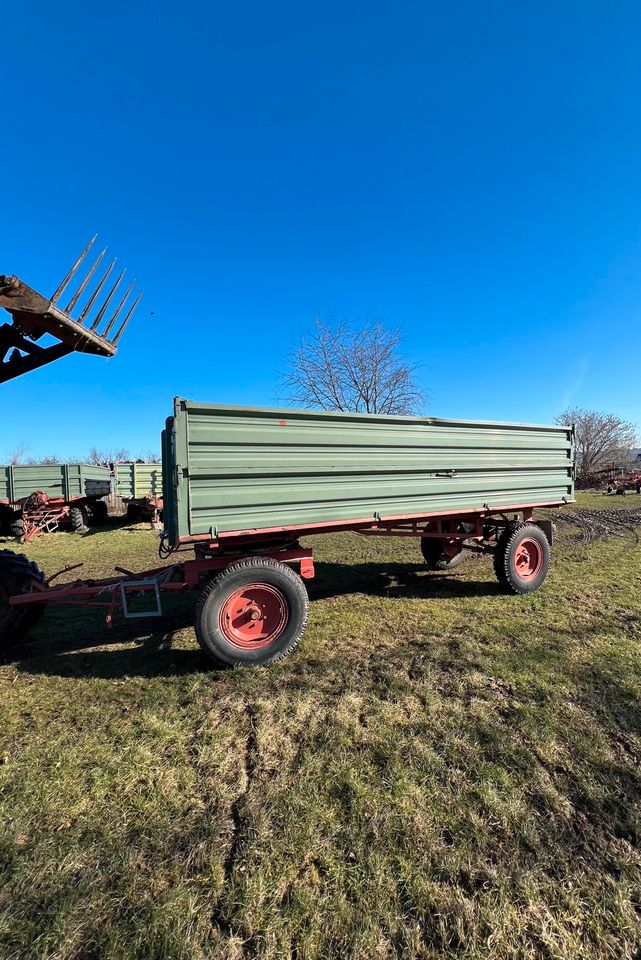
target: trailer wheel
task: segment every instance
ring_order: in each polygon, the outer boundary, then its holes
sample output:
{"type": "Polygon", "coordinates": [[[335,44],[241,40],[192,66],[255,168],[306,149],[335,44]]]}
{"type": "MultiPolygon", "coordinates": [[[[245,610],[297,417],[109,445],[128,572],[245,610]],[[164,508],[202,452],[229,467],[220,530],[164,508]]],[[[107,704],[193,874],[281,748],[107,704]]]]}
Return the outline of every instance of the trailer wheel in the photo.
{"type": "Polygon", "coordinates": [[[465,558],[465,551],[461,548],[458,553],[451,556],[443,550],[443,546],[439,540],[431,537],[423,537],[421,540],[421,551],[427,567],[430,570],[451,570],[458,566],[465,558]]]}
{"type": "Polygon", "coordinates": [[[87,509],[84,505],[70,508],[69,514],[72,530],[77,533],[84,533],[88,528],[88,514],[87,509]]]}
{"type": "Polygon", "coordinates": [[[198,600],[195,625],[197,638],[206,655],[218,665],[223,667],[261,665],[271,663],[288,655],[296,646],[305,629],[308,611],[308,595],[301,578],[289,566],[269,558],[257,557],[243,559],[231,564],[206,584],[198,600]]]}
{"type": "Polygon", "coordinates": [[[8,604],[9,597],[22,593],[29,593],[33,588],[35,583],[43,583],[44,576],[35,562],[29,560],[26,556],[7,550],[0,550],[0,646],[20,639],[37,624],[44,612],[44,605],[22,606],[12,606],[8,604]]]}
{"type": "Polygon", "coordinates": [[[498,581],[505,592],[513,594],[524,594],[533,592],[541,586],[548,572],[550,560],[550,545],[543,531],[536,525],[529,523],[516,523],[507,527],[498,540],[494,555],[494,568],[498,581]]]}
{"type": "Polygon", "coordinates": [[[22,541],[24,534],[24,519],[20,516],[14,516],[9,522],[9,532],[11,536],[22,541]]]}
{"type": "Polygon", "coordinates": [[[141,523],[142,517],[142,511],[138,503],[129,503],[127,506],[126,515],[127,521],[133,524],[141,523]]]}
{"type": "Polygon", "coordinates": [[[92,501],[90,509],[90,518],[92,525],[102,525],[108,522],[108,508],[106,502],[102,500],[95,500],[97,501],[92,501]]]}

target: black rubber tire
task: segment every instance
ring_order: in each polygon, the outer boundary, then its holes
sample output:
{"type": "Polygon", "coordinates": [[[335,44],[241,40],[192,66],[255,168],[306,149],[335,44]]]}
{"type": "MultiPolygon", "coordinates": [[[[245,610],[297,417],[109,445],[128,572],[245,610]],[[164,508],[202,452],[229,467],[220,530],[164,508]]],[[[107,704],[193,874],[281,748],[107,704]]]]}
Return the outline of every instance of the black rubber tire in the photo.
{"type": "Polygon", "coordinates": [[[10,606],[8,602],[9,597],[31,590],[34,583],[42,583],[45,577],[35,562],[31,561],[24,555],[8,550],[0,550],[0,647],[21,639],[36,625],[44,613],[45,605],[22,606],[10,606]]]}
{"type": "Polygon", "coordinates": [[[439,540],[431,537],[423,537],[420,544],[422,554],[428,569],[442,571],[451,570],[457,567],[466,557],[466,551],[461,549],[459,553],[452,557],[443,552],[439,540]]]}
{"type": "Polygon", "coordinates": [[[127,505],[126,518],[127,516],[127,521],[133,524],[136,524],[142,521],[142,510],[139,504],[135,503],[130,503],[127,505]]]}
{"type": "Polygon", "coordinates": [[[541,528],[531,523],[513,523],[506,527],[499,539],[494,554],[494,570],[503,592],[515,595],[531,593],[538,589],[545,580],[549,567],[551,555],[550,545],[541,528]],[[541,566],[536,576],[526,580],[520,577],[516,568],[515,561],[516,553],[521,543],[527,539],[534,540],[540,548],[542,556],[541,566]]]}
{"type": "Polygon", "coordinates": [[[88,527],[88,513],[87,509],[83,504],[83,506],[70,507],[69,516],[72,530],[77,533],[83,533],[87,531],[88,527]]]}
{"type": "Polygon", "coordinates": [[[13,513],[5,506],[0,505],[0,536],[10,536],[10,525],[13,513]]]}
{"type": "Polygon", "coordinates": [[[24,533],[24,521],[21,516],[12,518],[9,522],[9,534],[16,539],[22,540],[24,533]]]}
{"type": "Polygon", "coordinates": [[[108,511],[107,502],[100,500],[91,501],[90,510],[90,521],[92,525],[97,526],[104,525],[108,520],[108,511]]]}
{"type": "Polygon", "coordinates": [[[277,661],[290,654],[297,645],[306,627],[308,612],[309,598],[301,577],[285,564],[266,557],[252,557],[233,562],[216,576],[210,579],[201,592],[196,608],[195,625],[197,639],[205,654],[218,666],[223,667],[263,665],[277,661]],[[277,590],[285,599],[288,609],[288,620],[282,632],[267,646],[256,649],[240,648],[226,638],[220,627],[220,613],[222,605],[229,596],[239,588],[250,584],[265,584],[277,590]]]}
{"type": "Polygon", "coordinates": [[[72,531],[78,533],[83,533],[87,531],[89,526],[89,516],[87,508],[83,504],[83,506],[70,507],[69,516],[72,531]]]}

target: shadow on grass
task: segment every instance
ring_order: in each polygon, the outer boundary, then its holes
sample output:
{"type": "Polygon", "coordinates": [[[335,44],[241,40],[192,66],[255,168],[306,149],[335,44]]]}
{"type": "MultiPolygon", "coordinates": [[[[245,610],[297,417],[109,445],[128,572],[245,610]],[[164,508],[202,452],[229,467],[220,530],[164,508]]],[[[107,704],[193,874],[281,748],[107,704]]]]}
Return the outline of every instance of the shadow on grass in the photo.
{"type": "Polygon", "coordinates": [[[122,531],[127,530],[134,532],[144,532],[154,531],[154,527],[150,522],[142,521],[137,523],[128,518],[126,514],[111,515],[106,522],[88,527],[83,533],[79,534],[83,539],[97,534],[101,534],[116,530],[122,531]]]}
{"type": "MultiPolygon", "coordinates": [[[[136,676],[176,675],[213,669],[194,640],[194,649],[177,648],[174,643],[177,633],[193,629],[196,594],[180,597],[163,597],[163,618],[117,619],[113,629],[105,627],[100,613],[89,608],[51,607],[34,633],[19,645],[8,649],[3,659],[10,661],[18,660],[18,667],[28,673],[72,677],[114,678],[136,676]]],[[[449,597],[473,597],[499,594],[498,584],[460,579],[455,576],[426,572],[422,564],[381,563],[347,564],[319,562],[316,566],[317,578],[308,584],[311,602],[328,597],[358,593],[375,596],[440,600],[449,597]]]]}
{"type": "Polygon", "coordinates": [[[356,593],[408,599],[439,599],[488,596],[497,596],[501,592],[497,581],[463,579],[457,575],[461,567],[451,573],[440,573],[436,571],[427,571],[425,565],[420,563],[376,562],[353,564],[332,563],[317,561],[315,565],[316,577],[307,584],[310,599],[314,600],[356,593]]]}
{"type": "Polygon", "coordinates": [[[174,642],[179,632],[194,627],[194,594],[181,597],[164,598],[164,615],[160,618],[116,619],[113,628],[107,627],[100,611],[84,607],[50,607],[36,629],[19,644],[6,648],[0,661],[16,662],[19,669],[32,674],[82,678],[154,677],[165,674],[176,675],[207,670],[211,667],[194,639],[193,649],[176,648],[174,642]]]}

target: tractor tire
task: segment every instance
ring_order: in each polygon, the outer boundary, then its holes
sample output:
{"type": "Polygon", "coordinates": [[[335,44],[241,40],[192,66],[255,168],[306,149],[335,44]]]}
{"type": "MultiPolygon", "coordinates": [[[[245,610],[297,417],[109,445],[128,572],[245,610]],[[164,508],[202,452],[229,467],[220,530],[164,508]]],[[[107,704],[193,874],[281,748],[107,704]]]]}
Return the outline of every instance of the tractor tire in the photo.
{"type": "Polygon", "coordinates": [[[206,655],[219,667],[248,666],[264,665],[282,659],[296,647],[306,627],[309,599],[302,578],[287,565],[269,558],[256,557],[243,559],[232,563],[205,585],[197,603],[195,627],[198,641],[206,655]]]}
{"type": "Polygon", "coordinates": [[[35,562],[31,561],[25,556],[9,550],[0,550],[0,647],[22,639],[37,623],[44,613],[44,604],[29,606],[11,606],[8,601],[11,596],[30,592],[36,583],[44,582],[44,576],[35,562]]]}
{"type": "Polygon", "coordinates": [[[462,548],[455,556],[450,556],[443,551],[441,544],[438,539],[430,537],[423,537],[421,540],[421,551],[427,567],[430,570],[437,570],[442,571],[451,570],[457,567],[466,557],[466,553],[462,548]]]}
{"type": "Polygon", "coordinates": [[[550,546],[546,536],[539,527],[531,523],[513,523],[506,527],[497,543],[494,555],[494,570],[503,592],[517,595],[531,593],[538,589],[544,581],[548,571],[550,562],[550,546]]]}
{"type": "Polygon", "coordinates": [[[108,510],[107,503],[102,500],[97,500],[91,502],[90,509],[90,521],[92,526],[100,526],[106,524],[108,520],[108,510]]]}
{"type": "Polygon", "coordinates": [[[87,531],[88,527],[88,513],[87,509],[83,504],[83,506],[70,507],[69,516],[72,530],[77,533],[83,533],[87,531]]]}

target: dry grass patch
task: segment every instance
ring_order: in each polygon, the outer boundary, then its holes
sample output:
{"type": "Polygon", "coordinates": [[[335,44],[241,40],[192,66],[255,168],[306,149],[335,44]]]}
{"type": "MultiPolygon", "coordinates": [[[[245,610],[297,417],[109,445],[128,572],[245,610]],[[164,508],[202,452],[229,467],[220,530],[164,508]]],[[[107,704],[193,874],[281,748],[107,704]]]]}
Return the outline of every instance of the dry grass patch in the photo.
{"type": "MultiPolygon", "coordinates": [[[[282,663],[260,671],[211,671],[194,643],[190,600],[176,601],[163,622],[141,621],[106,632],[94,613],[59,610],[46,617],[29,642],[8,652],[0,669],[0,952],[3,958],[317,958],[636,958],[641,948],[640,768],[641,748],[641,549],[630,537],[585,544],[568,534],[557,546],[549,582],[531,598],[499,595],[488,560],[471,559],[450,576],[425,573],[414,542],[340,536],[317,538],[318,578],[311,586],[311,625],[297,653],[282,663]]],[[[132,568],[153,563],[154,536],[124,528],[81,538],[57,534],[35,542],[28,551],[47,570],[85,558],[91,573],[103,574],[122,561],[132,568]]]]}

